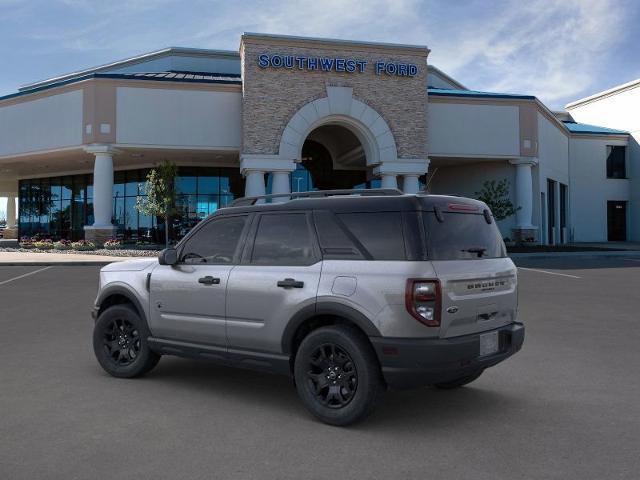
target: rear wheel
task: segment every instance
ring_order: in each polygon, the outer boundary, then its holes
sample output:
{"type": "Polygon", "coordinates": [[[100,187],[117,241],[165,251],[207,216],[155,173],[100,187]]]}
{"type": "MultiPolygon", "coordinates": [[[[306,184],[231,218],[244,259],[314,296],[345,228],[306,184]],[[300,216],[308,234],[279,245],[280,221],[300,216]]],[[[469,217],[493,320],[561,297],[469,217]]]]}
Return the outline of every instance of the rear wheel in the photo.
{"type": "Polygon", "coordinates": [[[379,366],[375,354],[363,334],[347,326],[338,325],[319,328],[312,332],[302,341],[295,358],[294,373],[297,391],[305,406],[311,413],[324,422],[332,425],[345,426],[363,419],[373,411],[384,390],[379,366]]]}
{"type": "Polygon", "coordinates": [[[100,314],[94,328],[93,339],[94,353],[99,363],[106,372],[115,377],[124,378],[131,378],[143,375],[155,367],[161,357],[150,349],[146,339],[150,336],[148,328],[137,312],[132,306],[125,304],[118,304],[110,307],[100,314]]]}
{"type": "Polygon", "coordinates": [[[449,382],[440,383],[434,384],[435,387],[441,389],[453,389],[461,387],[470,383],[476,380],[484,372],[481,369],[480,371],[458,378],[449,382]]]}

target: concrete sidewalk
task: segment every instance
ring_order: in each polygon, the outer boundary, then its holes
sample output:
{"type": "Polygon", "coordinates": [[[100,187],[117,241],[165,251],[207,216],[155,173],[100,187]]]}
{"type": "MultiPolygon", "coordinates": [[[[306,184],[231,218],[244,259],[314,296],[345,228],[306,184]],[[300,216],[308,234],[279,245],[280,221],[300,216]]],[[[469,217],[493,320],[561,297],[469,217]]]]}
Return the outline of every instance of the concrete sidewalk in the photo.
{"type": "Polygon", "coordinates": [[[38,266],[61,265],[105,265],[113,262],[117,262],[134,259],[147,258],[154,258],[152,257],[122,257],[101,255],[83,254],[46,253],[24,252],[0,252],[0,266],[10,266],[31,265],[38,266]]]}

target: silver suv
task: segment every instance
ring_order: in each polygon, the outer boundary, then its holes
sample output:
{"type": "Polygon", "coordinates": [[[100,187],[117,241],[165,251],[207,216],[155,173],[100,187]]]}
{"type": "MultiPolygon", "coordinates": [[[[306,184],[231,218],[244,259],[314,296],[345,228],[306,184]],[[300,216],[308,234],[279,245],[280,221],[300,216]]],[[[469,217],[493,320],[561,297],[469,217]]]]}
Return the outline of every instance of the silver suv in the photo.
{"type": "Polygon", "coordinates": [[[476,380],[485,370],[517,352],[524,342],[524,327],[517,317],[517,270],[509,258],[491,213],[485,203],[460,197],[427,195],[404,195],[395,190],[301,192],[284,199],[273,196],[240,199],[201,222],[175,247],[162,251],[158,260],[137,260],[111,264],[101,269],[99,290],[93,313],[95,324],[93,342],[96,358],[105,370],[115,377],[136,377],[153,369],[163,354],[193,357],[292,376],[301,400],[312,414],[328,424],[345,425],[362,419],[373,410],[384,390],[431,385],[440,388],[456,388],[476,380]]]}

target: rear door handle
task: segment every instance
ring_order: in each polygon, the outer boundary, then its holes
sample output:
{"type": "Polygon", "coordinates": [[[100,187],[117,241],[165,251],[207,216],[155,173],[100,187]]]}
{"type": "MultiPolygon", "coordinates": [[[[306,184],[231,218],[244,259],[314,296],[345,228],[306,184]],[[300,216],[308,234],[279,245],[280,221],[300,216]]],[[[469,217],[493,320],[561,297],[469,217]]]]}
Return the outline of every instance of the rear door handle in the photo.
{"type": "Polygon", "coordinates": [[[198,282],[202,284],[209,285],[215,285],[220,284],[220,278],[215,278],[211,276],[206,276],[198,279],[198,282]]]}
{"type": "Polygon", "coordinates": [[[304,286],[304,282],[302,281],[296,281],[295,279],[291,278],[285,278],[285,279],[277,282],[277,286],[279,287],[286,288],[303,288],[304,286]]]}

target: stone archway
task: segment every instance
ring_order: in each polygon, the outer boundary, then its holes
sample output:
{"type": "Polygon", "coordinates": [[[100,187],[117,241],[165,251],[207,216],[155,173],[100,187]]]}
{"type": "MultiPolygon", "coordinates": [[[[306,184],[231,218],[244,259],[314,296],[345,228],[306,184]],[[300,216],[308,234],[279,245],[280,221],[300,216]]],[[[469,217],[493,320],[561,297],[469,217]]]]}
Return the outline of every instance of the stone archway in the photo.
{"type": "Polygon", "coordinates": [[[281,138],[278,155],[281,159],[292,160],[297,162],[301,161],[301,155],[304,142],[312,131],[324,125],[338,125],[349,129],[359,140],[364,150],[367,166],[374,166],[386,162],[397,162],[397,149],[395,140],[390,128],[382,116],[366,104],[354,98],[350,87],[327,86],[327,97],[317,99],[306,104],[293,115],[284,129],[281,138]]]}

